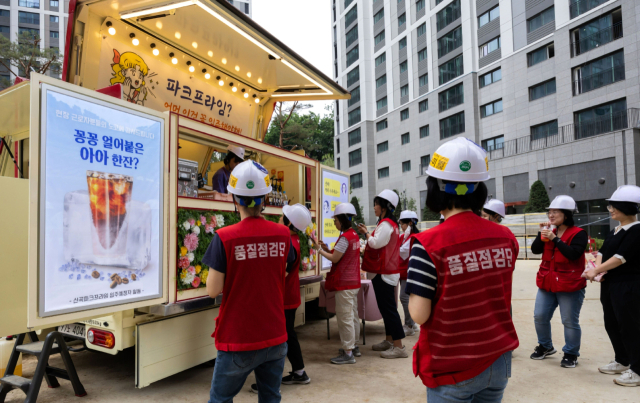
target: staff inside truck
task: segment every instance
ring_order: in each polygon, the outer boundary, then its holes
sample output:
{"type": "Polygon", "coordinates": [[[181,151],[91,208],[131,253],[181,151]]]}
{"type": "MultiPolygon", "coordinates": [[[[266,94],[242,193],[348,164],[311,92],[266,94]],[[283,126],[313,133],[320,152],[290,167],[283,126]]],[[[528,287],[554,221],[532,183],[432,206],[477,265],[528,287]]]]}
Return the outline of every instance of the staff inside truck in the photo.
{"type": "Polygon", "coordinates": [[[212,186],[214,191],[226,194],[227,192],[227,186],[229,182],[229,177],[235,166],[242,162],[244,158],[245,150],[241,147],[230,145],[227,149],[227,154],[223,161],[225,165],[219,169],[214,175],[212,179],[212,186]]]}

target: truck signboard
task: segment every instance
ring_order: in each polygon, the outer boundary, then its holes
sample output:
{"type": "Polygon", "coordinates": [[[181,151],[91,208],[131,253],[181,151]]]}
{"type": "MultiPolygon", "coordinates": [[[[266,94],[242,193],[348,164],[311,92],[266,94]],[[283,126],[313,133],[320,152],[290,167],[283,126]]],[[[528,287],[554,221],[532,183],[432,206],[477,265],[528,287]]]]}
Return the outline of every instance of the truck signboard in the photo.
{"type": "MultiPolygon", "coordinates": [[[[339,237],[340,233],[335,226],[333,220],[333,213],[337,205],[341,203],[349,202],[349,176],[342,172],[322,167],[321,173],[322,199],[321,215],[322,235],[323,242],[332,250],[339,237]]],[[[326,270],[330,268],[331,262],[322,256],[322,269],[326,270]]]]}

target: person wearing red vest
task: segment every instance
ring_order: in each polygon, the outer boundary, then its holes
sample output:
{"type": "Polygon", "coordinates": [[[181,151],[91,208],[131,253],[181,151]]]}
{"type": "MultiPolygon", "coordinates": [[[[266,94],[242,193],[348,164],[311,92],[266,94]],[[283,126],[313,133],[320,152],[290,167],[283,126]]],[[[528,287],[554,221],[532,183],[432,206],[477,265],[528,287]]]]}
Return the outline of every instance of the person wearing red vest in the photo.
{"type": "Polygon", "coordinates": [[[428,169],[426,208],[445,216],[444,223],[413,236],[408,272],[407,291],[410,295],[409,307],[413,320],[422,325],[419,340],[414,350],[413,370],[427,388],[428,403],[482,401],[496,403],[501,401],[510,375],[511,353],[520,344],[509,312],[512,290],[512,277],[519,248],[516,239],[509,229],[481,218],[475,212],[480,211],[487,197],[487,189],[483,181],[489,180],[485,151],[470,140],[461,137],[441,145],[433,156],[428,169]]]}
{"type": "Polygon", "coordinates": [[[372,281],[378,307],[385,325],[386,339],[372,347],[374,351],[381,351],[381,358],[407,358],[408,354],[401,341],[405,336],[397,306],[397,297],[395,291],[400,279],[399,254],[400,245],[399,238],[399,229],[397,221],[393,213],[399,201],[399,197],[393,190],[385,189],[374,200],[374,211],[378,219],[376,229],[370,235],[364,223],[358,226],[358,230],[367,237],[362,267],[363,271],[376,274],[372,281]]]}
{"type": "Polygon", "coordinates": [[[557,307],[559,307],[564,329],[565,346],[563,348],[564,356],[560,365],[565,368],[575,368],[578,362],[581,339],[581,330],[579,320],[580,312],[585,297],[586,280],[581,276],[585,269],[585,252],[588,241],[588,235],[584,230],[574,225],[573,212],[577,210],[575,200],[569,196],[561,195],[555,198],[548,209],[549,222],[540,224],[540,231],[531,246],[532,253],[542,254],[541,263],[537,276],[536,283],[539,289],[535,300],[534,321],[539,344],[529,358],[536,360],[541,360],[556,352],[552,342],[550,321],[557,307]],[[556,229],[548,229],[553,225],[556,229]]]}
{"type": "Polygon", "coordinates": [[[411,318],[408,306],[409,304],[409,295],[405,292],[407,281],[407,274],[410,251],[411,236],[420,232],[417,227],[418,217],[416,213],[409,210],[401,211],[399,222],[401,231],[399,241],[401,245],[399,251],[400,285],[400,301],[403,307],[405,323],[403,329],[405,336],[413,336],[420,328],[411,318]]]}
{"type": "Polygon", "coordinates": [[[222,292],[223,296],[213,336],[218,353],[214,370],[209,403],[229,402],[238,394],[250,373],[255,372],[259,393],[259,401],[281,401],[280,387],[287,348],[287,334],[284,304],[285,277],[288,263],[293,263],[297,258],[295,249],[292,245],[289,231],[286,227],[266,220],[261,216],[266,195],[271,191],[268,173],[264,167],[256,162],[249,160],[237,165],[231,173],[227,190],[234,196],[234,202],[241,219],[239,223],[225,227],[217,231],[203,258],[203,262],[211,268],[207,283],[207,293],[213,299],[222,292]]]}
{"type": "Polygon", "coordinates": [[[361,355],[357,345],[360,335],[360,325],[358,311],[358,294],[361,285],[360,276],[360,239],[352,227],[352,217],[357,214],[354,206],[350,203],[341,203],[335,207],[333,218],[335,227],[341,233],[332,251],[322,242],[316,246],[319,254],[332,262],[331,271],[327,274],[325,286],[325,290],[335,292],[336,308],[336,314],[342,346],[337,357],[331,359],[331,363],[339,365],[356,363],[355,357],[361,355]]]}

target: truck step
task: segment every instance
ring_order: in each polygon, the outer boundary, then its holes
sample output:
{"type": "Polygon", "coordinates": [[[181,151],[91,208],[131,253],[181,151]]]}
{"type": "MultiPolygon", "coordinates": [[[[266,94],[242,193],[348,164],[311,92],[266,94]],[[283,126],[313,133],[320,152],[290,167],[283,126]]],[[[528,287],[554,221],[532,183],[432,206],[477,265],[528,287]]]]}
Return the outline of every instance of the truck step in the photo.
{"type": "Polygon", "coordinates": [[[0,385],[7,385],[13,388],[18,388],[26,392],[27,392],[31,384],[31,380],[20,376],[11,375],[7,375],[0,379],[0,385]]]}
{"type": "MultiPolygon", "coordinates": [[[[44,347],[44,341],[39,341],[35,342],[16,346],[16,350],[23,353],[33,355],[37,355],[41,354],[44,347]]],[[[57,343],[53,343],[51,351],[51,354],[57,354],[60,352],[57,343]]]]}

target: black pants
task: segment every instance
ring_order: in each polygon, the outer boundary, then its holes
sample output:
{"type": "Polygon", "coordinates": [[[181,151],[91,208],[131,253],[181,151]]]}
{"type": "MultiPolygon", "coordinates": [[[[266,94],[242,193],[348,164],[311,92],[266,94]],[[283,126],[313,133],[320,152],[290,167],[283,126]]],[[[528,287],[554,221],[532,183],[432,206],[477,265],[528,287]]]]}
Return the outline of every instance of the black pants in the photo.
{"type": "Polygon", "coordinates": [[[295,317],[296,309],[288,309],[290,310],[285,310],[286,326],[288,337],[287,343],[288,345],[288,349],[287,356],[292,366],[292,371],[298,371],[304,369],[304,364],[301,351],[300,345],[298,340],[297,335],[294,329],[295,317]]]}
{"type": "Polygon", "coordinates": [[[605,328],[613,346],[616,361],[625,366],[629,365],[635,373],[640,373],[640,281],[618,282],[609,283],[605,280],[601,286],[601,295],[600,299],[603,306],[605,328]]]}
{"type": "Polygon", "coordinates": [[[372,279],[372,283],[376,298],[378,308],[383,318],[385,327],[386,335],[391,336],[394,341],[403,339],[405,336],[400,316],[397,307],[397,303],[395,295],[395,287],[385,282],[380,274],[378,274],[372,279]]]}

